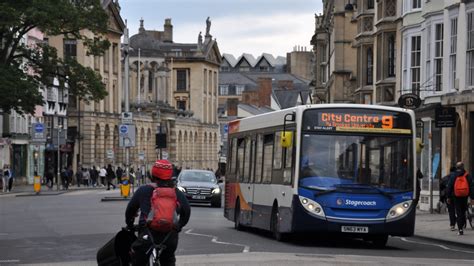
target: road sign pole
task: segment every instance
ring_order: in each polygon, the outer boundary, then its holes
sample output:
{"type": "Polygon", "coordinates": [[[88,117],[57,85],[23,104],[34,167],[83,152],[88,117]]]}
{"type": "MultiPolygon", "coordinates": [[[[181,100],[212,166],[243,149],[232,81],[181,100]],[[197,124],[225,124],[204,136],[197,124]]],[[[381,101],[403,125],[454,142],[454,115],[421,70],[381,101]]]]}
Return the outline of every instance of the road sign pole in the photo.
{"type": "MultiPolygon", "coordinates": [[[[124,48],[124,70],[125,80],[124,84],[125,88],[124,87],[125,95],[125,112],[130,112],[129,95],[129,87],[130,83],[129,76],[129,33],[128,26],[126,26],[124,30],[124,42],[123,40],[124,48]]],[[[125,149],[125,168],[126,176],[130,178],[130,151],[128,146],[126,146],[125,149]]],[[[133,195],[134,191],[133,181],[132,184],[131,194],[133,195]]],[[[127,21],[124,22],[127,23],[127,21]]]]}

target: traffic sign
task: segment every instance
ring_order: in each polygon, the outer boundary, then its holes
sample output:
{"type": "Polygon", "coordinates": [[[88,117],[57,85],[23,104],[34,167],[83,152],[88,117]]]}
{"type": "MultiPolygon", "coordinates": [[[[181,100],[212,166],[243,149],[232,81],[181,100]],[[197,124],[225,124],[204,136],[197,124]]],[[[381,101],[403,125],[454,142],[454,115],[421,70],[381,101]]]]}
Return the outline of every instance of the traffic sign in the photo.
{"type": "Polygon", "coordinates": [[[228,124],[225,124],[223,128],[225,134],[229,133],[228,132],[228,124]]]}
{"type": "Polygon", "coordinates": [[[122,122],[122,124],[132,124],[133,122],[133,116],[132,112],[122,112],[121,116],[122,122]]]}
{"type": "Polygon", "coordinates": [[[136,138],[135,125],[125,125],[123,124],[119,126],[119,146],[122,147],[135,147],[136,138]]]}
{"type": "Polygon", "coordinates": [[[114,151],[112,150],[108,150],[106,151],[107,159],[114,159],[114,151]]]}
{"type": "Polygon", "coordinates": [[[38,133],[42,133],[44,130],[44,125],[41,123],[35,123],[34,126],[35,132],[38,133]]]}
{"type": "Polygon", "coordinates": [[[126,125],[120,125],[120,133],[125,134],[128,132],[128,126],[126,125]]]}
{"type": "Polygon", "coordinates": [[[139,151],[138,156],[140,161],[144,161],[145,159],[145,152],[143,151],[139,151]]]}

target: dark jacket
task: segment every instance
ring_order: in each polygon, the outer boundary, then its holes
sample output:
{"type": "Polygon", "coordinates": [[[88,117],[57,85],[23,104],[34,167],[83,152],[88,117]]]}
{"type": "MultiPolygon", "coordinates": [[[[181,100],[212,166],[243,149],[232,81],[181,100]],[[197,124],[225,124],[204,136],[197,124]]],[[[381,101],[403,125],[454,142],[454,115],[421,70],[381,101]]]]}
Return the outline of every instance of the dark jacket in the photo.
{"type": "Polygon", "coordinates": [[[116,176],[114,171],[113,171],[112,167],[108,167],[106,170],[107,172],[107,176],[106,174],[107,179],[112,180],[113,178],[114,180],[116,176]]]}
{"type": "MultiPolygon", "coordinates": [[[[141,226],[145,226],[147,216],[150,211],[151,207],[151,199],[154,187],[150,185],[144,185],[139,188],[134,194],[132,198],[128,204],[125,214],[125,221],[128,226],[132,226],[134,222],[135,217],[139,209],[140,211],[139,220],[138,224],[141,226]]],[[[184,194],[176,188],[176,190],[178,201],[180,205],[178,210],[179,218],[179,230],[187,224],[189,220],[191,211],[189,203],[184,194]]]]}
{"type": "MultiPolygon", "coordinates": [[[[458,171],[452,173],[450,176],[446,192],[446,197],[449,198],[453,198],[455,197],[454,190],[454,186],[456,178],[465,174],[465,170],[456,170],[458,171]]],[[[469,185],[469,195],[471,199],[474,199],[474,184],[471,176],[468,173],[467,178],[469,185]]]]}
{"type": "Polygon", "coordinates": [[[439,185],[440,200],[441,202],[445,202],[448,197],[448,184],[451,177],[451,176],[455,174],[455,171],[451,171],[449,174],[441,178],[439,185]]]}

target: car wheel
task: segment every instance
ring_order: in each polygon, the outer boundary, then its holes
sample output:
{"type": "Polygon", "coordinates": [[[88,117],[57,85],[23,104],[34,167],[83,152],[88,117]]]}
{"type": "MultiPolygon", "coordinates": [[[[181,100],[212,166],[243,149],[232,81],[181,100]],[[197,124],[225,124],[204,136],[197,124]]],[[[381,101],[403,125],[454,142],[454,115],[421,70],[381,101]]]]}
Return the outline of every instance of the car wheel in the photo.
{"type": "Polygon", "coordinates": [[[273,238],[278,241],[282,241],[282,242],[286,240],[286,234],[280,232],[279,228],[280,226],[280,215],[278,209],[278,207],[274,207],[272,212],[271,219],[271,223],[270,228],[273,238]]]}
{"type": "Polygon", "coordinates": [[[243,230],[243,227],[241,223],[240,222],[240,204],[241,203],[237,202],[235,207],[234,220],[234,227],[235,229],[240,231],[243,230]]]}

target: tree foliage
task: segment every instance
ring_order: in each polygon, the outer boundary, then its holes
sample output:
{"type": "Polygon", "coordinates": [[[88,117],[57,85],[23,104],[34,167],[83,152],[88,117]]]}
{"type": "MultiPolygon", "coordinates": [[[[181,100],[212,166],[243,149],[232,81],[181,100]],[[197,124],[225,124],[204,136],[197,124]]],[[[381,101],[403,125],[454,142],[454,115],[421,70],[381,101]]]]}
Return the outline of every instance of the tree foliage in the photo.
{"type": "Polygon", "coordinates": [[[1,0],[0,5],[0,108],[5,112],[12,110],[22,113],[33,113],[36,105],[43,105],[43,99],[39,88],[57,86],[61,89],[67,86],[70,95],[85,101],[97,101],[103,99],[107,94],[105,87],[100,76],[90,68],[82,66],[72,58],[63,58],[59,57],[55,48],[50,46],[45,42],[41,42],[34,46],[28,46],[23,39],[28,32],[36,27],[48,36],[64,35],[68,38],[83,42],[87,48],[87,55],[101,56],[110,44],[103,36],[107,33],[108,16],[102,5],[103,0],[1,0]],[[59,85],[53,83],[54,79],[59,80],[59,85]],[[87,31],[93,33],[85,35],[87,31]]]}

